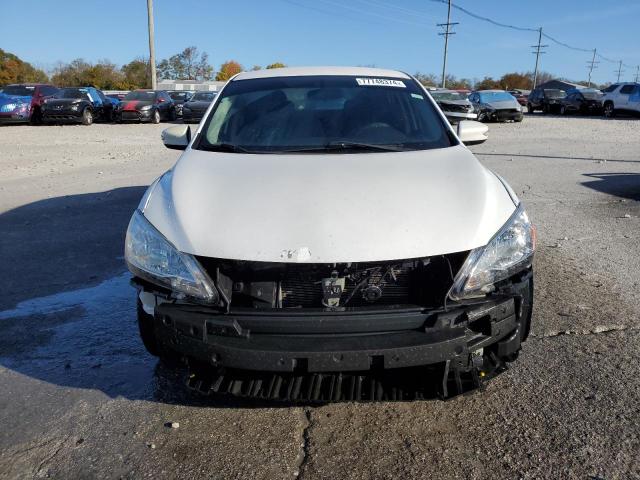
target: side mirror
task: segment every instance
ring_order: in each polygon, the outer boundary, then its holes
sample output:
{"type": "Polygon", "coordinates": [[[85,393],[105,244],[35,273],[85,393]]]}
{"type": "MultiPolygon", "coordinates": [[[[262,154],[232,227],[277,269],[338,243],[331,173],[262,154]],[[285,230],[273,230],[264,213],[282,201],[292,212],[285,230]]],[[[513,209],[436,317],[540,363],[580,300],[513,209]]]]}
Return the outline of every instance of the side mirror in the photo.
{"type": "Polygon", "coordinates": [[[460,140],[466,145],[479,144],[485,142],[488,138],[488,126],[480,122],[468,120],[463,120],[458,123],[457,130],[457,134],[460,140]]]}
{"type": "Polygon", "coordinates": [[[191,131],[190,126],[184,125],[176,125],[163,130],[161,137],[165,146],[170,149],[185,150],[191,139],[191,131]]]}

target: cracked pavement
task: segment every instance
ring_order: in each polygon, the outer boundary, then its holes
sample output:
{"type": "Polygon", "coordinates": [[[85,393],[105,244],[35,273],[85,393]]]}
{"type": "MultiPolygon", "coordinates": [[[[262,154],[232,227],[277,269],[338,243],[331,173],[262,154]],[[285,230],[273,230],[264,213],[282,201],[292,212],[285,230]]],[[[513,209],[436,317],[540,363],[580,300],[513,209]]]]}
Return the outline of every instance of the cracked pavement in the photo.
{"type": "Polygon", "coordinates": [[[178,154],[162,147],[159,134],[166,125],[94,125],[90,127],[0,127],[0,219],[3,290],[0,309],[0,478],[206,478],[225,479],[513,478],[640,479],[640,255],[640,121],[634,119],[562,118],[535,114],[520,124],[490,124],[490,141],[472,148],[483,163],[507,179],[526,205],[539,234],[533,331],[518,361],[479,392],[447,401],[348,403],[311,407],[273,405],[196,397],[183,388],[181,372],[165,368],[144,352],[137,336],[133,294],[121,259],[125,226],[146,185],[174,162],[178,154]],[[179,422],[179,429],[165,427],[166,422],[179,422]]]}

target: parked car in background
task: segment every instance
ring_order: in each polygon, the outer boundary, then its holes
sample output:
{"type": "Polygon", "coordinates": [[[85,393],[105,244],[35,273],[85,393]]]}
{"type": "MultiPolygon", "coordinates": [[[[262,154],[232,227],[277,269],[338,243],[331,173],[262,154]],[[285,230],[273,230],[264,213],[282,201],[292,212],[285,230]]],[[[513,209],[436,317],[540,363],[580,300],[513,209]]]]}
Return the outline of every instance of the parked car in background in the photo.
{"type": "MultiPolygon", "coordinates": [[[[176,164],[150,186],[128,224],[124,256],[138,290],[136,294],[139,332],[149,353],[171,360],[188,358],[193,372],[239,382],[233,390],[259,396],[290,400],[361,399],[359,387],[349,387],[351,377],[362,375],[368,378],[403,367],[431,365],[441,374],[437,385],[443,398],[461,392],[463,383],[476,386],[504,363],[515,360],[530,330],[535,232],[519,199],[504,180],[483,166],[463,144],[476,122],[462,121],[455,132],[422,86],[403,72],[369,68],[316,67],[241,73],[228,82],[201,125],[201,134],[192,137],[189,125],[172,126],[162,133],[166,147],[184,151],[176,164]]],[[[204,392],[217,391],[217,380],[205,384],[195,379],[204,392]]]]}
{"type": "Polygon", "coordinates": [[[524,90],[516,89],[514,90],[510,90],[508,91],[518,102],[521,106],[526,106],[527,104],[528,97],[530,92],[529,90],[524,90]]]}
{"type": "Polygon", "coordinates": [[[544,113],[559,113],[562,99],[566,96],[566,92],[564,90],[556,89],[548,89],[536,88],[528,95],[527,108],[529,113],[532,113],[539,109],[544,113]]]}
{"type": "Polygon", "coordinates": [[[614,117],[619,112],[636,113],[640,113],[640,83],[624,82],[626,83],[617,83],[610,86],[604,90],[603,105],[604,115],[607,117],[614,117]]]}
{"type": "Polygon", "coordinates": [[[511,120],[520,123],[523,119],[522,107],[514,97],[506,91],[500,90],[482,90],[473,92],[469,95],[469,99],[472,104],[477,115],[478,121],[504,121],[511,120]]]}
{"type": "Polygon", "coordinates": [[[0,96],[0,123],[23,123],[30,122],[36,124],[41,121],[41,109],[44,102],[58,91],[56,87],[46,84],[25,83],[23,84],[13,84],[5,86],[0,96]]]}
{"type": "Polygon", "coordinates": [[[130,92],[126,95],[117,107],[115,115],[115,120],[119,122],[128,121],[132,121],[158,123],[162,120],[168,121],[172,121],[176,119],[176,111],[174,102],[166,91],[160,90],[149,90],[141,89],[130,92]]]}
{"type": "Polygon", "coordinates": [[[576,113],[588,115],[601,114],[603,110],[603,94],[600,90],[591,88],[585,88],[583,89],[572,89],[566,91],[566,96],[560,100],[560,114],[564,115],[567,114],[576,113]]]}
{"type": "Polygon", "coordinates": [[[84,125],[90,125],[95,121],[111,121],[114,113],[112,102],[99,90],[93,87],[72,87],[60,89],[53,97],[46,100],[42,107],[42,119],[45,123],[68,122],[81,123],[84,125]]]}
{"type": "Polygon", "coordinates": [[[109,93],[105,93],[105,95],[109,98],[116,100],[119,102],[130,92],[111,92],[109,93]]]}
{"type": "Polygon", "coordinates": [[[473,120],[477,118],[477,115],[474,111],[474,107],[465,94],[456,91],[444,89],[430,89],[429,92],[447,118],[452,123],[456,123],[462,120],[473,120]]]}
{"type": "Polygon", "coordinates": [[[186,123],[198,123],[203,117],[207,109],[216,96],[217,92],[208,92],[196,92],[190,100],[184,103],[183,108],[183,121],[186,123]]]}
{"type": "Polygon", "coordinates": [[[183,104],[187,101],[193,96],[193,92],[187,91],[168,91],[169,95],[172,99],[175,105],[176,111],[176,115],[181,118],[182,114],[183,104]]]}

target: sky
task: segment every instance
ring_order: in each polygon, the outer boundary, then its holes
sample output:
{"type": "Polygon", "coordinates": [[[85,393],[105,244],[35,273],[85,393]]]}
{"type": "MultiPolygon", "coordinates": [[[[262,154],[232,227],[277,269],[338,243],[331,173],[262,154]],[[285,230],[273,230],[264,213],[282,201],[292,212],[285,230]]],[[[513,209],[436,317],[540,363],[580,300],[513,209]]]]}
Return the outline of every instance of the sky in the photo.
{"type": "MultiPolygon", "coordinates": [[[[447,6],[434,0],[154,0],[156,59],[160,60],[191,46],[207,52],[214,67],[232,58],[248,68],[280,61],[288,65],[372,65],[405,71],[441,74],[444,41],[436,24],[446,22],[447,6]]],[[[80,58],[90,61],[106,59],[120,65],[140,56],[148,56],[146,0],[0,0],[0,17],[4,19],[0,33],[0,47],[45,70],[50,70],[58,63],[80,58]]],[[[605,2],[601,0],[535,0],[453,0],[453,4],[501,23],[535,29],[542,26],[544,33],[566,44],[586,50],[595,49],[609,60],[622,60],[626,65],[621,80],[633,80],[640,60],[640,0],[605,2]]],[[[469,16],[453,8],[451,22],[458,22],[449,43],[448,73],[471,79],[517,71],[533,71],[535,59],[531,46],[537,43],[537,32],[502,28],[469,16]]],[[[586,79],[590,52],[572,50],[543,37],[546,47],[540,61],[540,69],[575,80],[586,79]]],[[[596,83],[615,82],[617,65],[600,58],[592,78],[596,83]]]]}

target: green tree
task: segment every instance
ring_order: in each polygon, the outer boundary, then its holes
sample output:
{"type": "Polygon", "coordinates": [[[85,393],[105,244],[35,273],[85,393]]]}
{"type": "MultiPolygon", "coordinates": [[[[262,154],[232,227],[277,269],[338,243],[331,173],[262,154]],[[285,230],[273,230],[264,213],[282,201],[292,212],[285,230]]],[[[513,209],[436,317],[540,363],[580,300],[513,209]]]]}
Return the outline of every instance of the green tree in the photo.
{"type": "Polygon", "coordinates": [[[122,66],[121,70],[124,76],[124,84],[123,89],[151,88],[150,68],[148,59],[140,58],[141,57],[135,59],[127,64],[122,66]]]}
{"type": "Polygon", "coordinates": [[[218,81],[226,81],[235,75],[243,71],[243,68],[237,61],[231,60],[225,62],[221,65],[220,69],[216,75],[215,79],[218,81]]]}
{"type": "Polygon", "coordinates": [[[197,47],[191,46],[179,53],[161,61],[158,65],[158,73],[160,78],[168,79],[197,80],[210,80],[213,74],[213,68],[208,61],[208,54],[205,52],[199,53],[197,47]]]}
{"type": "Polygon", "coordinates": [[[276,62],[266,66],[266,69],[270,69],[285,68],[286,66],[285,64],[280,62],[276,62]]]}
{"type": "Polygon", "coordinates": [[[475,83],[474,88],[476,90],[501,89],[499,81],[492,78],[493,77],[485,76],[483,79],[475,83]]]}
{"type": "Polygon", "coordinates": [[[423,86],[428,87],[433,87],[437,86],[439,82],[434,74],[424,74],[419,72],[415,72],[414,76],[423,86]]]}
{"type": "Polygon", "coordinates": [[[253,71],[257,71],[262,69],[263,68],[259,65],[255,65],[250,69],[253,71]]]}
{"type": "Polygon", "coordinates": [[[0,86],[13,83],[28,82],[47,82],[48,78],[45,72],[32,66],[29,62],[25,62],[15,55],[0,49],[0,86]]]}

